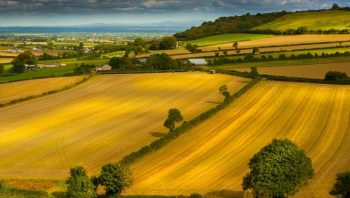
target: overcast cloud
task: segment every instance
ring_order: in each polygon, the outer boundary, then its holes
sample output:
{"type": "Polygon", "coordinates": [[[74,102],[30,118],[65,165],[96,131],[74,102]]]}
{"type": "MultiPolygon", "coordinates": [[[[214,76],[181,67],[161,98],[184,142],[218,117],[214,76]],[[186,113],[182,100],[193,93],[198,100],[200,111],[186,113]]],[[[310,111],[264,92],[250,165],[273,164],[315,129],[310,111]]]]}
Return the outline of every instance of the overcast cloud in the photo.
{"type": "Polygon", "coordinates": [[[112,22],[119,23],[123,22],[130,23],[134,22],[171,21],[209,20],[221,16],[240,14],[248,12],[256,13],[257,12],[263,12],[287,10],[296,10],[313,9],[328,8],[335,2],[343,6],[350,6],[350,0],[248,0],[0,0],[0,25],[35,25],[39,24],[46,25],[65,25],[112,22]],[[110,20],[105,21],[106,17],[110,20]]]}

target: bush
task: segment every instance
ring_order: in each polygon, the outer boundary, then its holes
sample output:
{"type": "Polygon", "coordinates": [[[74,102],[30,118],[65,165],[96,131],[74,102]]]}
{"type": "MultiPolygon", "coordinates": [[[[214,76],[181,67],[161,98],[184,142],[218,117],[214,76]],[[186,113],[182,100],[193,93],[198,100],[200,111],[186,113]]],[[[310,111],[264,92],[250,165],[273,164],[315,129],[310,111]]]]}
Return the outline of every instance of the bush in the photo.
{"type": "Polygon", "coordinates": [[[333,188],[330,192],[330,194],[336,196],[340,195],[343,198],[350,198],[350,172],[346,172],[337,175],[336,182],[333,188]]]}
{"type": "Polygon", "coordinates": [[[243,179],[243,189],[245,190],[252,189],[256,197],[278,197],[283,198],[295,194],[303,186],[307,184],[307,181],[313,177],[313,172],[311,160],[310,158],[306,156],[305,152],[299,148],[291,141],[287,139],[281,140],[273,140],[272,143],[264,147],[256,154],[253,157],[249,162],[250,171],[243,179]]]}
{"type": "Polygon", "coordinates": [[[325,78],[326,81],[332,81],[336,82],[342,80],[348,79],[348,78],[347,74],[342,72],[336,71],[330,71],[326,73],[325,78]]]}
{"type": "Polygon", "coordinates": [[[95,186],[94,185],[88,176],[87,177],[86,170],[82,167],[72,167],[70,171],[70,177],[67,179],[66,184],[68,185],[67,190],[67,196],[71,198],[92,198],[97,197],[95,190],[95,186]]]}
{"type": "Polygon", "coordinates": [[[103,166],[98,180],[100,185],[104,186],[106,193],[107,196],[111,196],[120,195],[126,187],[128,187],[133,184],[132,183],[132,179],[131,172],[127,167],[120,164],[111,164],[111,163],[103,166]]]}
{"type": "Polygon", "coordinates": [[[12,62],[13,68],[12,66],[12,71],[16,72],[17,73],[23,73],[25,70],[25,64],[35,65],[37,63],[37,59],[36,56],[29,51],[25,51],[17,56],[12,62]]]}
{"type": "Polygon", "coordinates": [[[5,66],[4,65],[0,65],[0,74],[4,73],[5,66]]]}

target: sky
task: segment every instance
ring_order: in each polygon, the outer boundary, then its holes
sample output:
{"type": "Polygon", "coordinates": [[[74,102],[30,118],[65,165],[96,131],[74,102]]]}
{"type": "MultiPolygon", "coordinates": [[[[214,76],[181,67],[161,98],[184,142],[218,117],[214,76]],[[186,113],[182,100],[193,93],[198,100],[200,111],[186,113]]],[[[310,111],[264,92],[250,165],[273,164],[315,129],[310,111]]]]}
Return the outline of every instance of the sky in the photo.
{"type": "Polygon", "coordinates": [[[162,22],[169,23],[174,22],[189,23],[212,20],[221,16],[227,16],[238,15],[246,13],[259,13],[285,10],[290,11],[310,9],[328,9],[333,3],[337,3],[341,6],[350,6],[350,0],[0,0],[0,26],[67,26],[102,23],[105,24],[139,24],[158,23],[162,22]]]}

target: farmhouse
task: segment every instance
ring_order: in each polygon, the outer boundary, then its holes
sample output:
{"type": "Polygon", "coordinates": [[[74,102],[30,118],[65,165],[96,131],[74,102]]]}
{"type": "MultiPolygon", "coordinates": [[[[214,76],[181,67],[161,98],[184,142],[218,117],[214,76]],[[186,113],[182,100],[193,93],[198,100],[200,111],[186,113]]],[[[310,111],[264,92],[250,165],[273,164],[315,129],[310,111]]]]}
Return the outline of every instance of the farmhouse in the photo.
{"type": "Polygon", "coordinates": [[[28,71],[33,70],[37,70],[40,68],[38,66],[29,64],[26,64],[24,65],[26,70],[28,71]]]}
{"type": "Polygon", "coordinates": [[[112,67],[109,65],[106,65],[102,66],[96,66],[95,69],[97,71],[105,71],[112,70],[112,67]]]}

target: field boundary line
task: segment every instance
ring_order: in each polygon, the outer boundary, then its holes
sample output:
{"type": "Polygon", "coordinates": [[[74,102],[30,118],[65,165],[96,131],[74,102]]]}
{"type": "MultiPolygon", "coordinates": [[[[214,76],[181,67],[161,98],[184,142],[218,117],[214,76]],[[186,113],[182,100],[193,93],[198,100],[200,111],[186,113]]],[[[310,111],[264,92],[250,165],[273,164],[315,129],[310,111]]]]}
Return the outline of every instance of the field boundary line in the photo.
{"type": "Polygon", "coordinates": [[[0,108],[1,108],[17,104],[23,102],[28,101],[30,100],[39,98],[44,96],[51,95],[73,88],[83,83],[88,81],[93,76],[89,76],[87,77],[83,77],[83,79],[79,81],[74,83],[74,84],[66,86],[62,88],[45,92],[42,93],[38,95],[34,95],[21,98],[16,99],[5,103],[0,104],[0,108]]]}
{"type": "Polygon", "coordinates": [[[226,107],[234,101],[253,87],[259,82],[260,82],[262,78],[258,78],[254,79],[248,83],[243,87],[232,95],[219,104],[188,121],[184,121],[181,125],[173,130],[168,132],[167,134],[160,138],[154,141],[148,145],[143,147],[137,151],[131,153],[123,157],[123,158],[118,162],[122,164],[129,165],[149,154],[158,150],[165,146],[176,139],[180,136],[196,126],[207,120],[226,107]]]}

